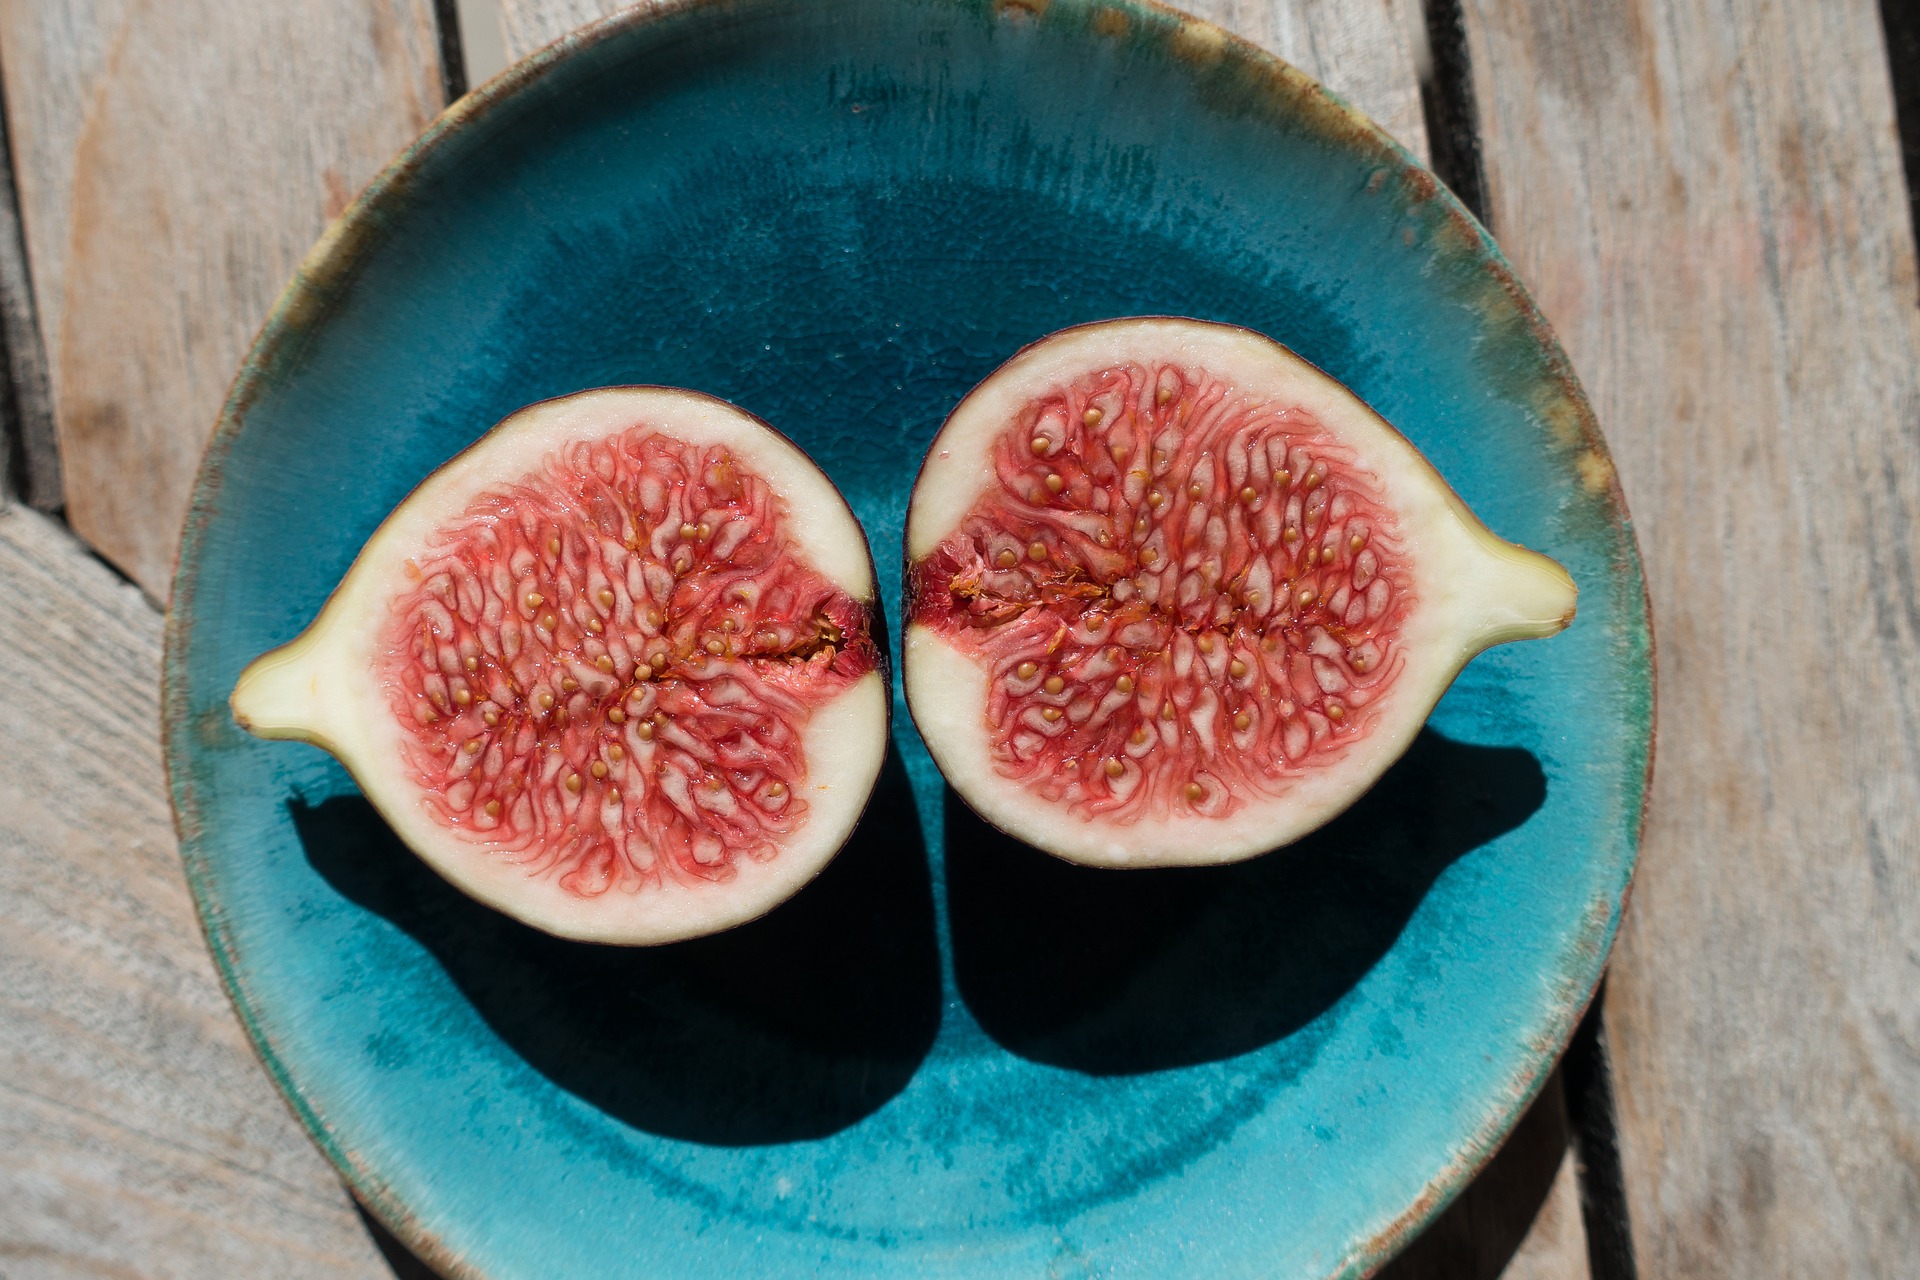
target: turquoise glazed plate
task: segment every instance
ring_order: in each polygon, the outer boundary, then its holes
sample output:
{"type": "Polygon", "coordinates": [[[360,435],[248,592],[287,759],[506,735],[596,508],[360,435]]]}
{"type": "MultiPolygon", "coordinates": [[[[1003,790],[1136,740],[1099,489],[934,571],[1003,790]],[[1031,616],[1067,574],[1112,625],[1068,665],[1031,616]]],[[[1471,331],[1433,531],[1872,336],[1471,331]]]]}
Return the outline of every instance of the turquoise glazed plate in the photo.
{"type": "Polygon", "coordinates": [[[461,101],[356,204],[308,259],[242,369],[201,474],[181,556],[166,661],[166,746],[186,865],[221,972],[268,1068],[353,1189],[413,1248],[450,1275],[495,1277],[1320,1277],[1366,1275],[1442,1208],[1492,1152],[1545,1079],[1601,973],[1633,867],[1651,738],[1650,654],[1641,570],[1606,451],[1564,357],[1487,237],[1404,151],[1299,73],[1201,24],[1147,4],[1019,0],[687,0],[592,26],[461,101]],[[1019,346],[1065,325],[1134,313],[1179,313],[1259,328],[1322,364],[1408,433],[1497,532],[1560,558],[1581,586],[1580,618],[1562,637],[1492,652],[1467,669],[1407,758],[1349,815],[1297,847],[1229,869],[1111,874],[1066,866],[989,832],[947,793],[904,714],[870,819],[823,877],[763,921],[699,942],[635,952],[556,942],[470,903],[399,847],[330,757],[239,733],[225,704],[241,666],[307,623],[380,519],[427,473],[519,405],[602,383],[671,383],[723,395],[792,434],[844,489],[869,533],[896,627],[903,507],[921,454],[949,407],[1019,346]]]}

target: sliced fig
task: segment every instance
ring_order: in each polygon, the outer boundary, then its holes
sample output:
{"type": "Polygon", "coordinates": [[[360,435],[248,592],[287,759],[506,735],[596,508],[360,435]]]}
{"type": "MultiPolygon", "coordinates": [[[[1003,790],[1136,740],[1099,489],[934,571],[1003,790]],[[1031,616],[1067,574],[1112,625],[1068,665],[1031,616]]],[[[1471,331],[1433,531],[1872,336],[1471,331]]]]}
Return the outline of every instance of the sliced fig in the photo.
{"type": "Polygon", "coordinates": [[[245,669],[230,700],[237,722],[260,737],[306,739],[339,756],[398,835],[441,875],[472,896],[554,935],[625,944],[659,943],[717,931],[759,916],[795,892],[830,860],[852,831],[877,777],[887,741],[888,693],[874,634],[874,574],[861,529],[837,490],[796,446],[752,416],[707,395],[660,388],[611,388],[542,403],[518,412],[428,478],[381,524],[310,628],[245,669]]]}
{"type": "Polygon", "coordinates": [[[1240,861],[1297,839],[1349,807],[1407,748],[1445,689],[1474,654],[1501,642],[1554,635],[1572,621],[1576,588],[1559,564],[1492,535],[1406,439],[1339,383],[1277,343],[1245,329],[1181,319],[1135,318],[1071,328],[1024,349],[960,403],[933,442],[909,507],[903,676],[909,708],[950,785],[985,819],[1026,842],[1072,861],[1119,868],[1240,861]]]}

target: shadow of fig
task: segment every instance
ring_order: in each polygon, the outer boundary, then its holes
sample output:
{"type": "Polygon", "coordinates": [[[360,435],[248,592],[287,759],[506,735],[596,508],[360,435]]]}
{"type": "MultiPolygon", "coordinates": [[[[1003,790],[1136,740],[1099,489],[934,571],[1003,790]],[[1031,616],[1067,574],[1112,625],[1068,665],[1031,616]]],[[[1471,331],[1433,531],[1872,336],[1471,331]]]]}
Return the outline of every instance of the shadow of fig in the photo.
{"type": "Polygon", "coordinates": [[[1290,1035],[1329,1010],[1387,953],[1438,876],[1461,856],[1522,825],[1546,800],[1546,779],[1539,761],[1525,749],[1461,744],[1429,728],[1373,789],[1345,814],[1291,847],[1231,866],[1128,871],[1087,868],[1052,858],[990,827],[949,792],[946,825],[946,871],[955,968],[960,993],[983,1029],[1009,1051],[1034,1060],[1102,1076],[1157,1071],[1238,1056],[1290,1035]]]}
{"type": "Polygon", "coordinates": [[[628,1125],[664,1136],[718,1145],[754,1145],[822,1138],[859,1121],[904,1088],[934,1040],[940,1017],[939,971],[927,861],[903,768],[890,752],[865,819],[837,858],[793,899],[760,919],[716,935],[660,947],[627,949],[564,941],[520,924],[464,896],[413,856],[358,794],[290,808],[309,862],[342,895],[390,921],[425,946],[496,1035],[552,1083],[628,1125]]]}

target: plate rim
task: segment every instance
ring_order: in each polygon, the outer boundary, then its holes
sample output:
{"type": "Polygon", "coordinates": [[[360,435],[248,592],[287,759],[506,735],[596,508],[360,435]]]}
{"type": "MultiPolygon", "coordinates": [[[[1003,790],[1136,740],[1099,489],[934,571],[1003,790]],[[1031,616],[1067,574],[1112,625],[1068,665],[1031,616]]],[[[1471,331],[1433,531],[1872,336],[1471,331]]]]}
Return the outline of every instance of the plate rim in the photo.
{"type": "MultiPolygon", "coordinates": [[[[532,52],[448,105],[372,179],[322,232],[278,296],[235,374],[197,468],[176,557],[162,655],[161,734],[169,803],[186,879],[221,985],[259,1061],[309,1137],[346,1184],[354,1200],[436,1271],[459,1280],[494,1280],[492,1273],[451,1248],[421,1221],[374,1167],[347,1148],[270,1043],[227,929],[223,905],[193,850],[203,831],[189,768],[192,719],[187,697],[189,640],[203,542],[218,512],[224,461],[256,400],[279,377],[297,340],[330,312],[340,286],[375,243],[389,215],[404,211],[412,181],[430,159],[476,123],[583,53],[639,29],[696,15],[779,4],[784,0],[650,0],[583,25],[532,52]]],[[[1303,70],[1218,24],[1156,0],[944,0],[951,8],[983,10],[995,18],[1012,9],[1038,19],[1054,8],[1076,12],[1103,37],[1138,43],[1146,33],[1207,56],[1207,64],[1236,63],[1287,92],[1290,113],[1336,148],[1369,151],[1443,216],[1455,240],[1450,252],[1488,273],[1546,359],[1544,374],[1571,406],[1579,445],[1606,466],[1601,504],[1620,531],[1633,608],[1626,627],[1645,636],[1645,766],[1631,804],[1635,826],[1619,895],[1604,921],[1590,921],[1578,953],[1587,963],[1557,976],[1576,979],[1575,997],[1557,1002],[1514,1081],[1399,1213],[1370,1235],[1351,1244],[1324,1280],[1364,1280],[1401,1252],[1461,1194],[1497,1154],[1552,1075],[1601,987],[1639,873],[1657,743],[1659,679],[1653,613],[1642,558],[1626,498],[1595,413],[1558,338],[1489,231],[1427,166],[1363,112],[1303,70]],[[1100,27],[1104,13],[1119,13],[1118,32],[1100,27]]]]}

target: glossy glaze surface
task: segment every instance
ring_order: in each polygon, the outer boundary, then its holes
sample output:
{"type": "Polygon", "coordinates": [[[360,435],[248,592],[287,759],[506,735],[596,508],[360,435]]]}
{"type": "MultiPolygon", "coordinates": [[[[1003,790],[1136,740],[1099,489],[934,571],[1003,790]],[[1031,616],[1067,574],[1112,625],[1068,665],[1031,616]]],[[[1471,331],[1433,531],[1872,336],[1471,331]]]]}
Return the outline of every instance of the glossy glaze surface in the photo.
{"type": "Polygon", "coordinates": [[[1563,356],[1483,235],[1406,155],[1299,75],[1201,26],[1145,6],[914,0],[739,0],[669,5],[585,33],[459,104],[310,257],[243,371],[202,473],[182,555],[166,666],[168,762],[189,871],[219,962],[270,1069],[359,1192],[431,1261],[459,1275],[1323,1276],[1367,1271],[1460,1188],[1539,1086],[1597,979],[1633,866],[1651,735],[1650,652],[1639,563],[1604,448],[1563,356]],[[554,941],[466,901],[403,850],[318,750],[245,738],[224,705],[240,666],[305,624],[383,515],[424,475],[522,403],[596,384],[658,382],[716,392],[789,432],[841,486],[867,527],[896,626],[903,506],[923,448],[959,396],[1025,342],[1071,323],[1144,312],[1188,314],[1260,328],[1330,370],[1409,435],[1495,531],[1561,560],[1581,586],[1580,619],[1560,638],[1488,653],[1466,670],[1406,759],[1349,815],[1294,849],[1229,869],[1114,874],[1062,865],[991,833],[949,796],[903,715],[869,822],[819,881],[760,923],[670,949],[628,953],[554,941]]]}

